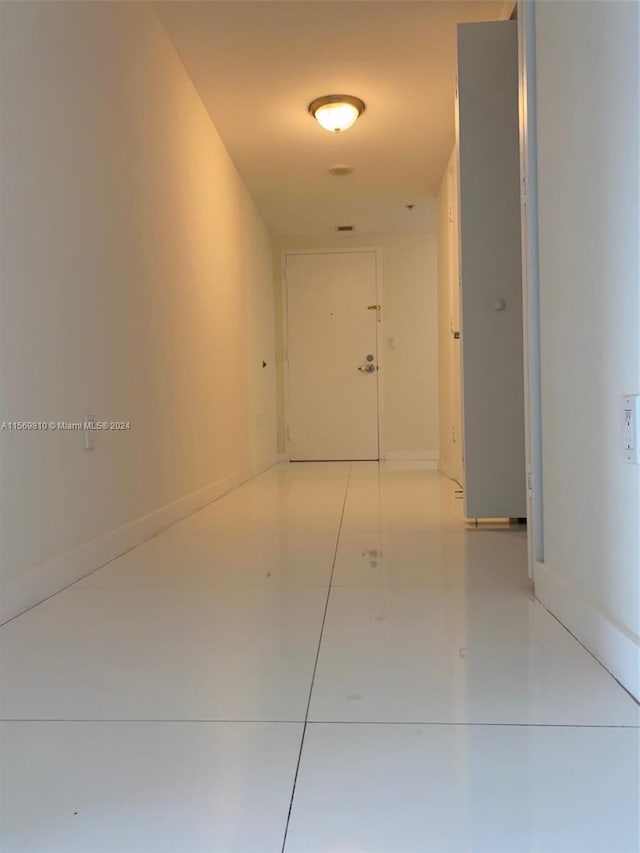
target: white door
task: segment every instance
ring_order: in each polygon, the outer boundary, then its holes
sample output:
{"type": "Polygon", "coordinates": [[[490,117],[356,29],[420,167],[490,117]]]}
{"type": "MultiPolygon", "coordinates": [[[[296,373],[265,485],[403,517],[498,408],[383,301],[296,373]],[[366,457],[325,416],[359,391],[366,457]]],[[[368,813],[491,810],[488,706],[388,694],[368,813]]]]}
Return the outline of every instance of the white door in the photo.
{"type": "Polygon", "coordinates": [[[287,254],[285,268],[288,376],[287,430],[288,452],[291,460],[376,460],[379,456],[378,444],[377,259],[375,251],[287,254]]]}

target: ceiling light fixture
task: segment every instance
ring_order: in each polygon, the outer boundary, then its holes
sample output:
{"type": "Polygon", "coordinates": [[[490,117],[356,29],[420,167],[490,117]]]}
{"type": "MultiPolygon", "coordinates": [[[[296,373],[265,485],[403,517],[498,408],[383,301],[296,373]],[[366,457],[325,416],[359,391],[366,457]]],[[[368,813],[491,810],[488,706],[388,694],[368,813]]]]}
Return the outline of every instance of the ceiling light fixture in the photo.
{"type": "Polygon", "coordinates": [[[315,99],[308,105],[309,112],[318,122],[322,127],[331,132],[338,133],[347,129],[352,126],[365,109],[365,104],[361,99],[348,95],[327,95],[315,99]]]}

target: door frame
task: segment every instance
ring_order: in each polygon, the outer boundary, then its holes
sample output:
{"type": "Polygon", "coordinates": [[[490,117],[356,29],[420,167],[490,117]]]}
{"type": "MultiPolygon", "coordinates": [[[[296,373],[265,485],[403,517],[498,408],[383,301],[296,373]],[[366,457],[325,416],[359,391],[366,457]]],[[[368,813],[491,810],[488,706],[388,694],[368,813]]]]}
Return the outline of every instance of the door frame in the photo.
{"type": "MultiPolygon", "coordinates": [[[[290,459],[289,446],[289,416],[290,412],[289,391],[288,322],[288,294],[286,274],[287,256],[300,255],[374,253],[375,257],[376,283],[376,304],[382,306],[382,250],[378,247],[343,247],[339,248],[307,249],[281,249],[281,278],[282,339],[283,351],[283,377],[285,452],[286,459],[290,459]]],[[[383,346],[384,338],[383,331],[384,321],[383,317],[384,311],[381,307],[377,312],[376,333],[376,354],[378,370],[376,371],[377,409],[378,460],[384,460],[384,391],[383,346]]]]}
{"type": "Polygon", "coordinates": [[[462,317],[461,264],[460,254],[461,246],[460,223],[459,161],[458,124],[458,88],[456,79],[455,94],[455,139],[454,148],[447,167],[449,171],[450,181],[451,226],[449,234],[450,244],[449,248],[450,278],[450,349],[453,381],[451,405],[451,422],[456,438],[456,447],[452,445],[452,476],[464,491],[465,485],[464,413],[463,408],[464,404],[462,358],[462,317]],[[453,325],[454,318],[457,322],[457,330],[453,325]]]}
{"type": "Polygon", "coordinates": [[[544,562],[542,424],[540,334],[540,311],[538,245],[537,142],[535,34],[535,0],[517,0],[519,87],[521,208],[521,228],[525,393],[525,441],[526,445],[528,522],[527,526],[529,578],[535,580],[535,567],[544,562]]]}

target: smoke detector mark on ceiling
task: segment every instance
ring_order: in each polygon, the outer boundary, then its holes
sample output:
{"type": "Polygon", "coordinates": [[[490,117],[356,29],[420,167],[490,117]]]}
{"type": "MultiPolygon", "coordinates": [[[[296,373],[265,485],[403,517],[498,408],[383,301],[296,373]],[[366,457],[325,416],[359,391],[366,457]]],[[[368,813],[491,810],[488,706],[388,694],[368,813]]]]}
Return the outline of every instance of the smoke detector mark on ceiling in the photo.
{"type": "Polygon", "coordinates": [[[330,167],[328,171],[331,175],[338,176],[344,176],[352,173],[354,169],[353,165],[345,164],[337,164],[330,167]]]}

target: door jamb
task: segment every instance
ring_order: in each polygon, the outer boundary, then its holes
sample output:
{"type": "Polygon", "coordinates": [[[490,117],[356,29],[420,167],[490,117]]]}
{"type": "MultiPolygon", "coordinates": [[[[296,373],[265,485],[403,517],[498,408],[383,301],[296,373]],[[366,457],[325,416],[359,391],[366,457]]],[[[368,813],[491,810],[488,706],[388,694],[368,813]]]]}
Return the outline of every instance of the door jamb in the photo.
{"type": "Polygon", "coordinates": [[[542,424],[540,340],[540,315],[538,245],[537,144],[536,87],[535,82],[535,0],[517,0],[520,137],[521,226],[525,387],[525,428],[527,475],[528,521],[527,529],[529,577],[534,580],[535,565],[544,562],[543,509],[542,424]]]}
{"type": "MultiPolygon", "coordinates": [[[[374,253],[376,262],[376,305],[382,306],[383,291],[382,286],[382,250],[378,247],[346,247],[344,248],[309,249],[282,249],[281,254],[281,291],[283,354],[283,374],[285,454],[289,460],[289,369],[288,346],[288,300],[286,271],[287,257],[292,255],[374,253]]],[[[384,316],[383,307],[377,311],[376,336],[376,357],[378,369],[376,373],[377,389],[377,413],[378,459],[384,459],[384,399],[383,336],[384,316]]]]}

